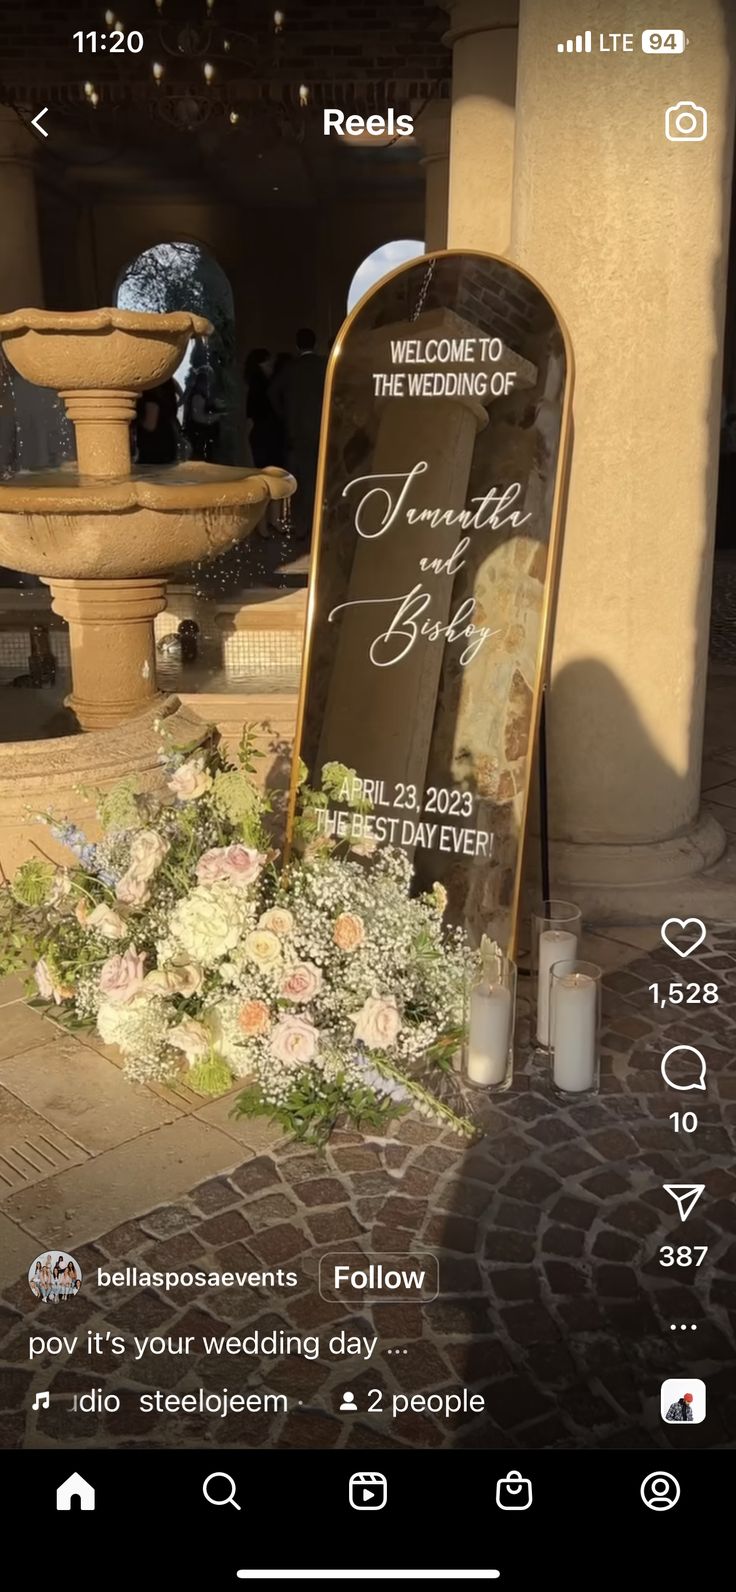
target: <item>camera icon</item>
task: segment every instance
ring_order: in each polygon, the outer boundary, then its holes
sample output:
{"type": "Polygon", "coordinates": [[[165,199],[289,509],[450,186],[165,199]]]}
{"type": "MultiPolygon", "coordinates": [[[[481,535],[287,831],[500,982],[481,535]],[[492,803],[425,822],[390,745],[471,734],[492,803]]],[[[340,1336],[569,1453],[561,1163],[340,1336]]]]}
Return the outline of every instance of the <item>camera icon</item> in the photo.
{"type": "Polygon", "coordinates": [[[697,142],[706,140],[708,129],[708,117],[706,109],[692,102],[681,101],[667,108],[665,114],[665,136],[669,142],[697,142]]]}

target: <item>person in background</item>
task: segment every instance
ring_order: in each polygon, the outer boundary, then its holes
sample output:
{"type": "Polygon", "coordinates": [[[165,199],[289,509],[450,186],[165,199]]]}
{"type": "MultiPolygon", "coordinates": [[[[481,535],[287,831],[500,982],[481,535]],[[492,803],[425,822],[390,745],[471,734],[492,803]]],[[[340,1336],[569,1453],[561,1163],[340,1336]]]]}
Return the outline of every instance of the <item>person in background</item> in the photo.
{"type": "Polygon", "coordinates": [[[293,500],[293,513],[295,532],[298,539],[308,541],[311,537],[326,360],[316,349],[316,334],[309,328],[299,328],[296,338],[297,356],[274,375],[270,390],[270,399],[274,409],[283,422],[286,439],[286,468],[297,478],[297,490],[293,500]]]}
{"type": "Polygon", "coordinates": [[[270,466],[284,467],[285,455],[285,440],[283,423],[273,407],[269,391],[270,382],[274,373],[274,360],[268,349],[260,347],[250,351],[245,360],[244,375],[247,387],[246,406],[249,440],[254,464],[259,470],[270,466]]]}
{"type": "Polygon", "coordinates": [[[143,466],[173,463],[178,457],[181,436],[177,416],[180,393],[176,383],[172,378],[156,387],[142,393],[137,401],[135,428],[135,449],[137,462],[143,466]]]}
{"type": "Polygon", "coordinates": [[[211,367],[204,365],[192,373],[185,397],[184,410],[184,431],[190,446],[192,459],[211,461],[219,439],[222,410],[210,396],[213,373],[211,367]]]}

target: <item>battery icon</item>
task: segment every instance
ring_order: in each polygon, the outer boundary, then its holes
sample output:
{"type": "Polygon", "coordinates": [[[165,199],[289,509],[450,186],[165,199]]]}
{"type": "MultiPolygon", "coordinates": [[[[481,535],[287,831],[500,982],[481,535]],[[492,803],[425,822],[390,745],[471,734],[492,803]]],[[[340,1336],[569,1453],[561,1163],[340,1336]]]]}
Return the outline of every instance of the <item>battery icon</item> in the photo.
{"type": "Polygon", "coordinates": [[[644,53],[663,55],[671,55],[683,53],[688,43],[687,37],[683,29],[662,29],[646,29],[642,35],[642,49],[644,53]]]}

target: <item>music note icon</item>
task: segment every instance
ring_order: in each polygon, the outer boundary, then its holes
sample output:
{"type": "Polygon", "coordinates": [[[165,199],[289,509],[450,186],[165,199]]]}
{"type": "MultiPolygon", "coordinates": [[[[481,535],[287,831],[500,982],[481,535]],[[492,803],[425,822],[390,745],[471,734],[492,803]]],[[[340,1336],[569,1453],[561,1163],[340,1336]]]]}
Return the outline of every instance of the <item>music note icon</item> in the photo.
{"type": "Polygon", "coordinates": [[[50,1406],[50,1395],[48,1391],[38,1392],[35,1398],[32,1406],[32,1410],[36,1411],[41,1408],[46,1408],[47,1410],[50,1406]]]}

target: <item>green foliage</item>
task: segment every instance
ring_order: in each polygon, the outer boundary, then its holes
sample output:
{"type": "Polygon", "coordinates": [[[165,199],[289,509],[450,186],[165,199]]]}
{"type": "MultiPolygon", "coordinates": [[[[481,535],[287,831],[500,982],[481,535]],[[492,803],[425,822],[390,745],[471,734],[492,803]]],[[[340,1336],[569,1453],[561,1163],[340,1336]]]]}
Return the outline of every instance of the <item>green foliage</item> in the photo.
{"type": "Polygon", "coordinates": [[[205,1059],[191,1066],[186,1075],[186,1084],[196,1092],[204,1095],[215,1096],[226,1092],[233,1084],[233,1074],[226,1062],[220,1057],[212,1053],[205,1059]]]}
{"type": "Polygon", "coordinates": [[[112,833],[134,830],[143,826],[146,819],[134,780],[130,778],[119,780],[110,791],[98,793],[97,812],[104,833],[112,833]]]}
{"type": "Polygon", "coordinates": [[[278,1107],[265,1099],[259,1084],[250,1085],[238,1096],[232,1115],[247,1117],[265,1115],[298,1140],[321,1146],[326,1144],[339,1118],[344,1117],[359,1131],[369,1129],[380,1134],[386,1133],[391,1120],[405,1113],[409,1106],[389,1099],[380,1098],[373,1089],[363,1086],[354,1086],[348,1090],[342,1075],[329,1083],[306,1072],[297,1077],[285,1100],[278,1107]]]}
{"type": "Polygon", "coordinates": [[[11,893],[20,906],[33,909],[43,906],[48,899],[56,872],[54,865],[48,861],[40,859],[29,859],[17,869],[10,886],[11,893]]]}
{"type": "Polygon", "coordinates": [[[264,798],[247,776],[244,769],[223,769],[214,775],[211,799],[213,806],[219,815],[239,831],[245,843],[256,847],[263,843],[261,815],[265,805],[264,798]]]}

